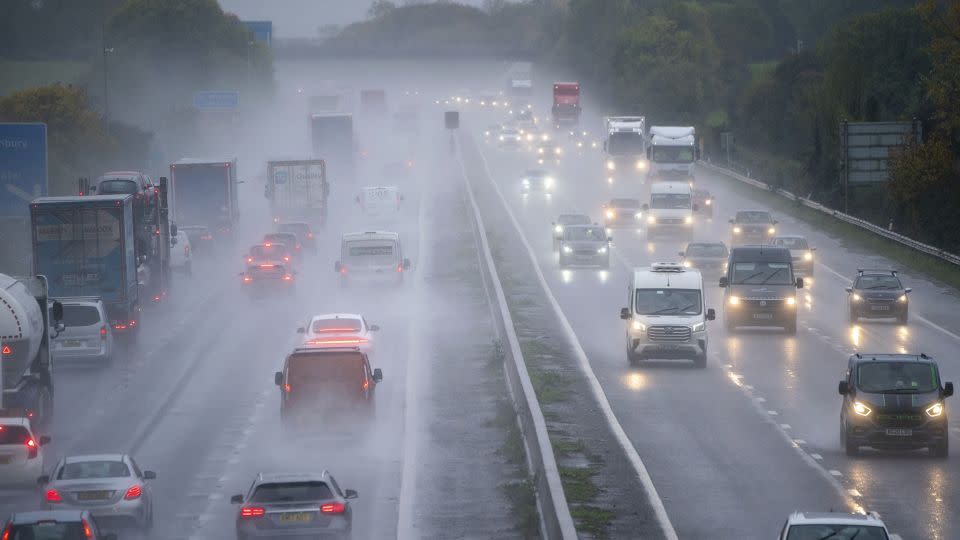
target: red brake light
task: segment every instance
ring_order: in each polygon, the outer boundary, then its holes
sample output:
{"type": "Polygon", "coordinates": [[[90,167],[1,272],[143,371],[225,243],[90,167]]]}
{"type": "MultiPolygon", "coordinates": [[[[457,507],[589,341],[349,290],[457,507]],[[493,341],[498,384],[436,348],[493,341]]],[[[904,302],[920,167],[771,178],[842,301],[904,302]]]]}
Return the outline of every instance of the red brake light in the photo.
{"type": "Polygon", "coordinates": [[[8,356],[12,354],[12,348],[8,345],[3,345],[2,350],[0,350],[0,354],[5,355],[3,356],[8,356]]]}
{"type": "Polygon", "coordinates": [[[36,442],[33,438],[28,438],[25,443],[28,449],[27,459],[35,459],[38,455],[38,446],[36,442]]]}
{"type": "Polygon", "coordinates": [[[345,266],[341,266],[340,269],[340,273],[345,275],[346,273],[347,275],[347,267],[345,266]]]}
{"type": "Polygon", "coordinates": [[[136,320],[130,320],[129,322],[129,326],[132,327],[136,326],[137,322],[136,320]]]}
{"type": "Polygon", "coordinates": [[[366,391],[369,387],[369,380],[365,378],[362,384],[362,390],[366,391]]]}
{"type": "Polygon", "coordinates": [[[273,264],[260,264],[259,267],[262,268],[266,269],[270,268],[274,268],[276,266],[273,264]]]}
{"type": "Polygon", "coordinates": [[[307,236],[308,239],[310,239],[314,238],[314,234],[312,232],[308,232],[306,236],[307,236]]]}
{"type": "Polygon", "coordinates": [[[288,262],[290,261],[290,257],[288,256],[284,256],[283,258],[284,262],[288,262]]]}
{"type": "Polygon", "coordinates": [[[368,343],[367,338],[361,338],[338,337],[334,338],[314,339],[306,342],[311,345],[328,345],[332,346],[349,345],[360,345],[368,343]]]}
{"type": "Polygon", "coordinates": [[[142,486],[134,484],[126,492],[124,496],[124,500],[129,500],[138,499],[142,494],[142,486]]]}
{"type": "Polygon", "coordinates": [[[321,513],[328,514],[340,514],[345,512],[346,507],[344,503],[337,502],[333,503],[329,503],[321,505],[320,509],[321,513]]]}
{"type": "Polygon", "coordinates": [[[252,282],[252,277],[248,275],[244,275],[243,277],[243,281],[244,283],[248,283],[252,282]]]}
{"type": "Polygon", "coordinates": [[[265,515],[265,509],[261,507],[242,507],[240,511],[240,516],[244,518],[252,518],[261,517],[265,515]]]}
{"type": "Polygon", "coordinates": [[[62,502],[62,497],[56,489],[47,489],[45,496],[46,501],[50,503],[58,503],[62,502]]]}
{"type": "Polygon", "coordinates": [[[93,538],[93,535],[92,530],[89,525],[85,519],[81,518],[81,523],[83,530],[85,538],[93,538]]]}
{"type": "Polygon", "coordinates": [[[100,329],[100,335],[101,339],[106,339],[108,333],[108,329],[106,325],[102,325],[100,329]]]}
{"type": "Polygon", "coordinates": [[[292,389],[291,385],[289,384],[284,384],[284,390],[286,393],[290,393],[292,389]]]}
{"type": "Polygon", "coordinates": [[[253,257],[247,257],[247,261],[248,263],[252,263],[254,261],[253,257]]]}
{"type": "Polygon", "coordinates": [[[266,247],[271,247],[272,245],[273,244],[269,242],[265,242],[264,245],[266,247]]]}
{"type": "Polygon", "coordinates": [[[0,540],[11,540],[12,527],[12,523],[8,522],[5,527],[3,531],[2,536],[0,536],[0,540]]]}
{"type": "Polygon", "coordinates": [[[397,268],[397,272],[402,274],[403,268],[402,264],[398,264],[397,268]]]}
{"type": "Polygon", "coordinates": [[[285,274],[282,279],[285,281],[291,281],[293,280],[293,276],[290,274],[285,274]]]}

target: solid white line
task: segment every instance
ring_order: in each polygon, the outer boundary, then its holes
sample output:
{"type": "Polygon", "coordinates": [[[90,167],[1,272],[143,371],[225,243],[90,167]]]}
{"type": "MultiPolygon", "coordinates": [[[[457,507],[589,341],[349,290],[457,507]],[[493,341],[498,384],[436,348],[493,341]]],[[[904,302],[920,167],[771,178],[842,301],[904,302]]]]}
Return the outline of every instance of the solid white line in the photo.
{"type": "Polygon", "coordinates": [[[834,469],[832,469],[828,471],[832,476],[839,477],[843,476],[841,475],[843,474],[839,471],[834,469]]]}
{"type": "Polygon", "coordinates": [[[593,370],[589,360],[573,329],[552,292],[541,269],[534,251],[498,185],[492,178],[487,161],[482,150],[478,146],[477,151],[481,158],[487,180],[492,184],[524,246],[543,290],[552,307],[588,381],[595,399],[599,406],[614,436],[634,469],[652,507],[659,525],[668,540],[678,540],[678,536],[649,474],[635,447],[616,417],[601,385],[593,370]]]}

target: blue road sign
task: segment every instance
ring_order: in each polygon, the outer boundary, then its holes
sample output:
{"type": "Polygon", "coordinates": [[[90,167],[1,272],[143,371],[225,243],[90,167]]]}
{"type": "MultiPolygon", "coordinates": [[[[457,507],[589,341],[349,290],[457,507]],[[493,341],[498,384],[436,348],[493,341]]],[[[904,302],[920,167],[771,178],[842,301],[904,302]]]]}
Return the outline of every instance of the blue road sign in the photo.
{"type": "Polygon", "coordinates": [[[285,184],[288,180],[288,173],[283,170],[276,170],[274,176],[274,184],[285,184]]]}
{"type": "Polygon", "coordinates": [[[199,110],[234,110],[238,108],[240,99],[239,91],[200,91],[194,93],[193,100],[194,107],[199,110]]]}
{"type": "Polygon", "coordinates": [[[48,191],[47,138],[47,125],[42,123],[0,123],[0,217],[27,217],[29,213],[28,203],[35,198],[47,195],[48,191]]]}
{"type": "Polygon", "coordinates": [[[252,32],[256,40],[265,44],[269,47],[272,43],[272,21],[242,21],[245,26],[252,32]]]}

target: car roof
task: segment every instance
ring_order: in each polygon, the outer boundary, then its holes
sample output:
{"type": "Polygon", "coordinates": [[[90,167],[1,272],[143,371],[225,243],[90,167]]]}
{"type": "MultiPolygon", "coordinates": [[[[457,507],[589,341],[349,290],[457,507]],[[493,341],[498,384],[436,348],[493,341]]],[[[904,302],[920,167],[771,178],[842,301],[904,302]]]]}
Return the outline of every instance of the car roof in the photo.
{"type": "Polygon", "coordinates": [[[788,517],[788,524],[792,525],[805,524],[831,524],[869,526],[875,526],[886,527],[879,516],[875,513],[863,514],[832,512],[795,512],[788,517]]]}
{"type": "Polygon", "coordinates": [[[342,237],[342,241],[357,240],[399,240],[399,234],[395,232],[383,231],[368,231],[364,232],[343,233],[342,237]]]}
{"type": "Polygon", "coordinates": [[[31,426],[29,418],[20,416],[4,416],[5,412],[0,415],[0,423],[7,425],[11,425],[22,426],[31,429],[31,426]]]}
{"type": "Polygon", "coordinates": [[[38,511],[18,512],[11,515],[11,521],[15,524],[24,524],[50,520],[62,522],[71,521],[79,521],[80,519],[89,517],[89,512],[86,510],[52,510],[38,511]]]}
{"type": "Polygon", "coordinates": [[[936,364],[935,359],[923,353],[915,354],[883,353],[856,353],[850,356],[850,360],[857,363],[888,362],[902,362],[913,361],[917,363],[921,363],[936,364]]]}
{"type": "Polygon", "coordinates": [[[327,470],[316,472],[262,472],[257,475],[257,483],[282,482],[309,481],[328,481],[330,475],[327,470]]]}
{"type": "Polygon", "coordinates": [[[679,266],[680,271],[655,271],[652,266],[634,268],[633,273],[633,285],[645,288],[650,287],[684,289],[702,289],[702,276],[698,269],[688,269],[675,263],[671,263],[671,266],[679,266]]]}
{"type": "Polygon", "coordinates": [[[731,249],[730,254],[731,260],[735,261],[739,259],[748,260],[774,262],[792,262],[792,257],[789,249],[781,246],[772,246],[757,245],[753,246],[738,246],[731,249]]]}
{"type": "Polygon", "coordinates": [[[125,454],[118,454],[97,454],[66,456],[63,461],[68,464],[95,461],[125,461],[125,454]]]}
{"type": "Polygon", "coordinates": [[[329,313],[325,314],[320,314],[314,315],[311,319],[311,321],[323,320],[338,319],[353,319],[362,320],[362,316],[360,314],[348,313],[329,313]]]}

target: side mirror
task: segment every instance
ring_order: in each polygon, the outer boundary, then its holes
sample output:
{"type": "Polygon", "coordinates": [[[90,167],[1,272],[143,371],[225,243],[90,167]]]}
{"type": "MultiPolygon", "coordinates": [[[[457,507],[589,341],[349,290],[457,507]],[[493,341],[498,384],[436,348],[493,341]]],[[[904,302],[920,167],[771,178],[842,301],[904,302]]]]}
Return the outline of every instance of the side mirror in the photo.
{"type": "Polygon", "coordinates": [[[38,442],[40,447],[48,444],[52,441],[51,440],[50,436],[42,435],[44,436],[40,436],[38,442]]]}
{"type": "Polygon", "coordinates": [[[645,203],[643,205],[642,203],[641,209],[644,211],[648,211],[649,209],[649,205],[645,203]]]}
{"type": "Polygon", "coordinates": [[[298,327],[297,329],[297,333],[302,334],[306,333],[306,329],[303,327],[298,327]]]}
{"type": "Polygon", "coordinates": [[[342,267],[340,261],[336,261],[334,265],[335,272],[340,272],[342,267]]]}
{"type": "Polygon", "coordinates": [[[802,289],[804,286],[804,282],[803,278],[797,278],[796,281],[796,286],[798,289],[802,289]]]}
{"type": "Polygon", "coordinates": [[[369,328],[369,330],[375,332],[380,330],[380,327],[377,325],[371,325],[369,328]]]}
{"type": "Polygon", "coordinates": [[[698,204],[694,204],[692,205],[692,209],[694,212],[698,212],[699,210],[699,206],[698,204]]]}
{"type": "Polygon", "coordinates": [[[912,288],[908,288],[910,287],[904,289],[905,294],[906,293],[910,293],[912,292],[912,288]]]}
{"type": "Polygon", "coordinates": [[[147,470],[143,472],[143,478],[147,480],[153,480],[157,478],[156,472],[147,470]]]}
{"type": "Polygon", "coordinates": [[[344,498],[347,499],[354,499],[358,498],[358,494],[357,491],[350,489],[346,489],[344,493],[344,498]]]}
{"type": "Polygon", "coordinates": [[[714,309],[710,307],[707,311],[706,316],[706,320],[711,321],[712,321],[716,319],[716,313],[714,309]]]}
{"type": "Polygon", "coordinates": [[[50,479],[48,475],[43,475],[39,477],[38,476],[37,483],[39,485],[44,485],[48,484],[50,479]]]}
{"type": "Polygon", "coordinates": [[[729,220],[728,218],[728,222],[731,224],[734,224],[735,220],[731,218],[729,220]]]}
{"type": "Polygon", "coordinates": [[[178,228],[176,224],[171,222],[170,227],[170,235],[175,238],[178,234],[178,228]]]}
{"type": "Polygon", "coordinates": [[[171,247],[176,246],[178,241],[176,237],[175,236],[171,236],[170,239],[170,245],[171,247]]]}
{"type": "Polygon", "coordinates": [[[631,319],[631,314],[629,308],[625,307],[620,309],[620,318],[623,320],[627,320],[631,319]]]}
{"type": "Polygon", "coordinates": [[[841,395],[847,395],[849,392],[849,387],[848,382],[844,380],[845,381],[840,381],[838,387],[838,393],[841,395]]]}
{"type": "Polygon", "coordinates": [[[718,284],[720,288],[724,288],[728,287],[729,283],[728,277],[724,276],[725,277],[720,277],[719,282],[719,284],[718,284]]]}
{"type": "Polygon", "coordinates": [[[944,387],[942,393],[943,397],[949,397],[953,395],[954,393],[954,386],[952,382],[946,382],[945,384],[944,382],[944,387]]]}
{"type": "Polygon", "coordinates": [[[231,504],[242,504],[243,502],[243,495],[239,494],[231,496],[230,500],[231,504]]]}
{"type": "Polygon", "coordinates": [[[63,318],[64,312],[62,303],[59,301],[54,301],[51,309],[54,321],[57,322],[61,321],[63,318]]]}
{"type": "Polygon", "coordinates": [[[851,293],[853,292],[853,288],[851,287],[846,287],[845,290],[847,293],[851,293]]]}
{"type": "Polygon", "coordinates": [[[411,265],[410,259],[404,258],[402,262],[402,267],[405,271],[406,270],[410,269],[411,265]]]}
{"type": "Polygon", "coordinates": [[[685,252],[684,251],[680,251],[679,253],[678,251],[678,255],[681,257],[684,257],[685,256],[685,252]]]}
{"type": "Polygon", "coordinates": [[[375,368],[373,372],[373,380],[378,383],[382,381],[383,377],[382,370],[379,368],[375,368]]]}
{"type": "Polygon", "coordinates": [[[276,386],[282,386],[283,382],[283,373],[278,371],[279,372],[275,372],[274,377],[274,382],[276,386]]]}

